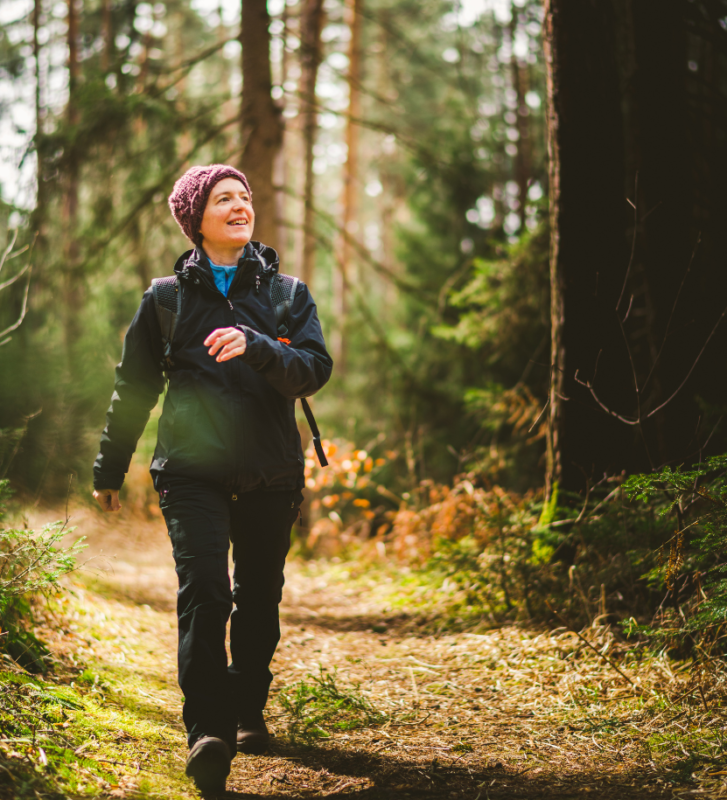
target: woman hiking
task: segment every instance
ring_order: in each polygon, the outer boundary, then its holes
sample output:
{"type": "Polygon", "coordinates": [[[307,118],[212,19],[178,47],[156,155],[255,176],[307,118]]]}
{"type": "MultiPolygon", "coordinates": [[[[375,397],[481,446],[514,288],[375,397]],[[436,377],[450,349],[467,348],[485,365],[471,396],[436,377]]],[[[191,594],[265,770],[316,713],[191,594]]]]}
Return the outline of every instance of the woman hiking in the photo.
{"type": "Polygon", "coordinates": [[[195,247],[178,258],[174,270],[182,301],[170,352],[165,352],[152,289],[147,290],[126,335],[94,472],[94,495],[104,511],[119,511],[119,492],[139,438],[164,386],[164,370],[169,381],[150,470],[171,539],[178,578],[179,684],[184,696],[183,716],[189,744],[186,772],[206,796],[223,792],[234,753],[264,753],[270,741],[263,714],[272,677],[269,666],[280,637],[278,607],[282,594],[284,564],[302,497],[304,460],[294,412],[295,399],[312,395],[328,381],[332,367],[313,300],[306,286],[299,282],[287,314],[285,338],[280,340],[270,285],[278,280],[278,255],[273,249],[251,239],[255,220],[251,189],[244,174],[229,165],[193,166],[176,183],[168,200],[173,216],[195,247]],[[231,588],[228,572],[228,548],[231,540],[234,566],[231,588]],[[226,663],[225,636],[229,617],[231,664],[226,663]]]}

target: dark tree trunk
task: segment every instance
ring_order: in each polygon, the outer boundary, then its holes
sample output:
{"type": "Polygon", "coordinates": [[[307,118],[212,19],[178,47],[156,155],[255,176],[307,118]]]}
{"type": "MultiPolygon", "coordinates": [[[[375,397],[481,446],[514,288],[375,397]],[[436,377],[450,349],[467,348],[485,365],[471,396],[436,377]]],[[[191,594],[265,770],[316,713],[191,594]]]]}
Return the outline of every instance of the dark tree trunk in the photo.
{"type": "MultiPolygon", "coordinates": [[[[722,229],[727,209],[723,188],[727,175],[727,35],[710,3],[675,0],[545,0],[545,19],[551,195],[552,378],[547,484],[577,491],[606,475],[637,471],[696,459],[724,404],[722,354],[727,346],[727,325],[716,325],[727,308],[727,240],[722,229]],[[689,271],[690,257],[700,233],[703,242],[689,271]]],[[[716,435],[711,444],[722,449],[726,438],[716,435]]]]}
{"type": "Polygon", "coordinates": [[[272,82],[271,76],[269,19],[266,0],[242,0],[242,26],[241,30],[243,89],[241,116],[241,141],[243,148],[241,167],[251,186],[256,217],[254,238],[274,248],[278,248],[278,221],[276,217],[276,197],[273,179],[274,163],[283,140],[283,124],[281,112],[271,96],[272,82]]]}
{"type": "Polygon", "coordinates": [[[314,203],[314,192],[313,151],[317,129],[317,110],[315,93],[318,70],[321,60],[321,36],[323,17],[323,0],[304,0],[301,11],[301,45],[300,49],[301,67],[301,96],[303,119],[303,136],[305,175],[304,194],[303,247],[301,275],[303,281],[310,286],[314,277],[316,252],[316,225],[314,203]]]}
{"type": "Polygon", "coordinates": [[[575,379],[576,371],[582,379],[594,380],[607,405],[622,407],[632,400],[627,364],[623,367],[614,312],[626,266],[627,253],[623,236],[626,209],[620,97],[615,58],[615,21],[611,4],[589,0],[545,0],[546,59],[548,74],[551,242],[552,386],[550,396],[550,431],[548,447],[548,491],[557,483],[567,490],[579,490],[587,480],[598,481],[605,471],[621,470],[634,450],[634,431],[602,412],[575,379]]]}

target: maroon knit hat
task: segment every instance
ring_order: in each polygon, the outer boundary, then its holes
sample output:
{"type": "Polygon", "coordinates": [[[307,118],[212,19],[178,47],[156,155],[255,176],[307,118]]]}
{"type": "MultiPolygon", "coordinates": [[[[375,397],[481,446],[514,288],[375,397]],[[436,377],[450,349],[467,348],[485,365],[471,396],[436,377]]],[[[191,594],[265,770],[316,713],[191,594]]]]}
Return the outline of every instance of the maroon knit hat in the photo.
{"type": "Polygon", "coordinates": [[[214,186],[220,181],[226,178],[234,178],[242,182],[252,198],[252,192],[244,174],[232,166],[219,164],[215,164],[207,166],[193,166],[181,177],[176,182],[172,192],[168,199],[171,212],[185,235],[196,245],[201,245],[202,239],[200,228],[204,212],[209,195],[214,186]]]}

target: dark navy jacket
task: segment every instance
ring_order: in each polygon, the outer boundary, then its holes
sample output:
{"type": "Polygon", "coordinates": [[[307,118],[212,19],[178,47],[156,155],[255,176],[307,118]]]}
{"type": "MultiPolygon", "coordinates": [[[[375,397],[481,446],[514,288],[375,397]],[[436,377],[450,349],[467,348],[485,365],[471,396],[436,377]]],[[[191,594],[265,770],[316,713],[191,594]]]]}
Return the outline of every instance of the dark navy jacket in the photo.
{"type": "MultiPolygon", "coordinates": [[[[168,476],[213,482],[233,491],[260,489],[293,489],[302,487],[304,462],[294,409],[295,399],[312,395],[329,380],[333,363],[326,349],[316,308],[306,284],[299,283],[287,320],[289,345],[279,341],[269,284],[278,271],[277,252],[257,242],[248,243],[226,297],[216,288],[208,260],[201,248],[182,254],[175,266],[182,292],[182,308],[173,341],[171,368],[151,471],[156,487],[168,476]],[[248,347],[243,355],[219,364],[202,343],[214,329],[237,326],[245,332],[248,347]]],[[[162,338],[151,289],[146,292],[125,337],[121,363],[116,368],[115,387],[94,469],[95,489],[120,489],[139,438],[165,384],[162,369],[162,338]]]]}

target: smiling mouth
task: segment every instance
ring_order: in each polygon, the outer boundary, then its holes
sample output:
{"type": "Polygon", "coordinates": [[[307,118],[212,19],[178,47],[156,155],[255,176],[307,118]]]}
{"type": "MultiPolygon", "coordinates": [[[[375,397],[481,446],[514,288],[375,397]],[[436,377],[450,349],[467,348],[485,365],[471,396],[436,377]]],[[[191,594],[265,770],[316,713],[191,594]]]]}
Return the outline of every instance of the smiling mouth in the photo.
{"type": "Polygon", "coordinates": [[[248,224],[248,220],[236,220],[234,221],[228,222],[227,224],[231,226],[243,226],[248,224]]]}

